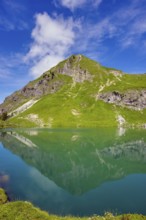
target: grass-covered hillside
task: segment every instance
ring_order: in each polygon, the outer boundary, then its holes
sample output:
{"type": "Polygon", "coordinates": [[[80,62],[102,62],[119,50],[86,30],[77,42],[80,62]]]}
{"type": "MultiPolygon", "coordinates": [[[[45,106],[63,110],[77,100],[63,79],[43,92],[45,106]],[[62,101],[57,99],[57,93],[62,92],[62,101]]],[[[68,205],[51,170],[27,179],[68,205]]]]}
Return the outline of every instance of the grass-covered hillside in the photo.
{"type": "Polygon", "coordinates": [[[145,126],[146,122],[146,74],[126,74],[121,71],[101,66],[100,64],[81,55],[73,56],[60,63],[55,67],[45,73],[37,79],[29,83],[22,89],[7,97],[4,103],[0,105],[0,111],[2,115],[5,110],[8,114],[7,122],[8,122],[16,126],[29,127],[86,127],[109,126],[126,126],[128,125],[145,126]]]}

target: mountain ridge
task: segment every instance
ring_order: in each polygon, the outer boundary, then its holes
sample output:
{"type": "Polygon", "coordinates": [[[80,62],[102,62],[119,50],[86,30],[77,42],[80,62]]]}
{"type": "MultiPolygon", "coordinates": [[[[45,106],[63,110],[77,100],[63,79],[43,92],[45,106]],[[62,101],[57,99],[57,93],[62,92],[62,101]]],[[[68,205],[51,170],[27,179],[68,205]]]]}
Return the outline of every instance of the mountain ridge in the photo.
{"type": "Polygon", "coordinates": [[[113,68],[108,68],[101,65],[95,61],[91,60],[84,56],[79,54],[70,56],[70,57],[44,73],[37,79],[28,83],[28,84],[5,99],[5,100],[0,106],[0,114],[7,112],[9,117],[8,121],[12,122],[18,126],[35,127],[35,126],[44,127],[86,127],[90,126],[93,127],[101,125],[109,126],[110,125],[115,126],[119,125],[119,126],[128,124],[145,126],[146,122],[146,74],[127,74],[113,68]],[[64,115],[68,118],[64,120],[64,115]],[[118,121],[120,117],[122,120],[118,121]],[[133,115],[131,119],[131,114],[133,115]]]}

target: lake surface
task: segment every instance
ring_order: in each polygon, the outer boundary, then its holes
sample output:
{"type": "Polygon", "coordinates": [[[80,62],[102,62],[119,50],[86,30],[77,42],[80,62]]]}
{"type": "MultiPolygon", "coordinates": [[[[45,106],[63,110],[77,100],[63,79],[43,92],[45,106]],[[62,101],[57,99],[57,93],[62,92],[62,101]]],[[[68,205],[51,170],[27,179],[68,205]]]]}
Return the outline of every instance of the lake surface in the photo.
{"type": "Polygon", "coordinates": [[[0,187],[5,188],[11,200],[27,200],[50,213],[61,215],[71,215],[84,216],[96,214],[102,215],[106,211],[110,211],[114,213],[137,213],[146,214],[146,130],[124,129],[104,128],[96,129],[26,129],[0,130],[0,187]]]}

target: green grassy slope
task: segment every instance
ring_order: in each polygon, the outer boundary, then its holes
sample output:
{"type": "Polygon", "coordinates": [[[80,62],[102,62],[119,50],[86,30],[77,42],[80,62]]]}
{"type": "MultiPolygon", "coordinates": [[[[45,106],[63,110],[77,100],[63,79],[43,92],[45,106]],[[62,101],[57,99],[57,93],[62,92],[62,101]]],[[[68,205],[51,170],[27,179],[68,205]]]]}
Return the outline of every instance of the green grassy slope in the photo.
{"type": "Polygon", "coordinates": [[[146,89],[146,74],[123,74],[122,80],[121,81],[117,81],[116,84],[109,87],[107,87],[103,90],[106,91],[116,91],[114,90],[121,92],[131,89],[131,90],[135,89],[138,90],[142,89],[146,89]]]}
{"type": "Polygon", "coordinates": [[[146,220],[146,216],[135,214],[127,214],[119,216],[115,216],[110,213],[106,213],[105,216],[101,216],[85,217],[79,218],[81,217],[74,217],[68,216],[64,217],[52,215],[50,215],[47,213],[43,211],[42,211],[38,208],[34,207],[31,203],[24,202],[18,201],[20,202],[12,202],[4,204],[0,206],[0,220],[17,220],[15,219],[22,220],[65,220],[108,220],[146,220]]]}
{"type": "Polygon", "coordinates": [[[6,121],[0,120],[0,128],[4,128],[15,127],[16,125],[11,123],[10,121],[6,121]]]}
{"type": "Polygon", "coordinates": [[[125,92],[128,90],[138,90],[146,88],[146,74],[136,75],[131,75],[125,74],[120,71],[111,68],[107,68],[102,66],[96,62],[89,59],[83,56],[79,62],[78,60],[78,56],[72,57],[62,62],[52,69],[50,72],[53,71],[56,75],[55,80],[59,80],[64,83],[61,88],[53,94],[49,94],[44,96],[32,107],[16,117],[9,120],[10,122],[20,126],[29,127],[45,127],[86,127],[109,126],[117,126],[117,115],[121,115],[124,117],[128,124],[142,124],[146,123],[146,110],[140,111],[136,111],[106,103],[98,99],[98,95],[101,91],[103,92],[114,91],[125,92]],[[75,82],[72,76],[59,73],[65,66],[68,61],[71,69],[79,69],[89,73],[92,77],[92,80],[86,80],[82,82],[75,82]]]}

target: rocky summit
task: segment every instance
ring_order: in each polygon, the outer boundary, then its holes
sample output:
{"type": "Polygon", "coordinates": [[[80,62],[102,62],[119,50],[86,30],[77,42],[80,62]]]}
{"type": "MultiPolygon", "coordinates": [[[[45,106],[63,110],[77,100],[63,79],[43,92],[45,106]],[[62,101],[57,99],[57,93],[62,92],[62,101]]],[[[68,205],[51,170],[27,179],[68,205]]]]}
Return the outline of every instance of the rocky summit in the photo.
{"type": "Polygon", "coordinates": [[[0,117],[15,126],[30,127],[86,127],[109,126],[142,126],[146,127],[146,74],[127,74],[113,68],[108,68],[82,55],[72,55],[71,57],[61,62],[56,66],[44,73],[42,76],[35,80],[30,82],[20,90],[15,92],[4,100],[4,101],[0,106],[0,117]],[[7,117],[3,117],[5,113],[7,117]]]}

